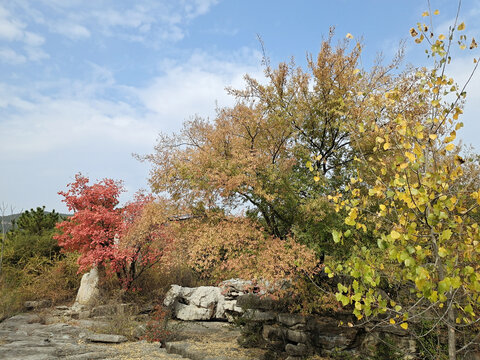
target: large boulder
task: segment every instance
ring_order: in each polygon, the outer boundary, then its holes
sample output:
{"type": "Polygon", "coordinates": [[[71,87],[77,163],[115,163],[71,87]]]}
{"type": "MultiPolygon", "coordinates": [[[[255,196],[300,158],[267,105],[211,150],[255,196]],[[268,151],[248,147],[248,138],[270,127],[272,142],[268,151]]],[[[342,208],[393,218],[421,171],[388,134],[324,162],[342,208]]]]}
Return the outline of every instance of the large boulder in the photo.
{"type": "Polygon", "coordinates": [[[218,287],[210,286],[201,286],[196,288],[182,287],[178,285],[172,285],[170,289],[167,293],[164,300],[164,305],[172,309],[175,317],[182,320],[210,320],[212,319],[233,321],[233,314],[239,314],[243,312],[243,309],[237,305],[237,297],[246,293],[252,286],[252,282],[236,279],[232,279],[223,282],[218,287]]]}
{"type": "Polygon", "coordinates": [[[98,269],[95,267],[88,272],[83,275],[81,281],[80,287],[77,293],[76,299],[73,308],[91,307],[97,303],[100,295],[99,282],[99,274],[98,269]]]}

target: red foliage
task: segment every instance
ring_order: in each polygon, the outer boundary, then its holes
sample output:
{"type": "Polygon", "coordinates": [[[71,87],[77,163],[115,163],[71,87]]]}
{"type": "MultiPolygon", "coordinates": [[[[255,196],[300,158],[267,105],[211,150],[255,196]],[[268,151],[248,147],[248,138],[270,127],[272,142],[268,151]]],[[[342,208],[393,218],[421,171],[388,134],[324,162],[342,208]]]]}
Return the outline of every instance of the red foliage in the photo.
{"type": "Polygon", "coordinates": [[[74,211],[74,215],[56,226],[62,232],[55,237],[61,247],[68,251],[79,251],[81,255],[78,261],[80,266],[79,271],[83,271],[92,266],[102,265],[115,259],[115,239],[122,228],[122,218],[121,209],[116,208],[119,202],[118,198],[123,190],[122,184],[109,179],[105,179],[93,185],[89,185],[89,179],[77,173],[74,183],[68,184],[69,190],[65,192],[59,192],[70,211],[74,211]]]}
{"type": "Polygon", "coordinates": [[[146,332],[142,339],[151,342],[159,342],[163,343],[171,339],[173,335],[172,331],[168,329],[167,325],[169,317],[168,311],[160,305],[156,305],[154,313],[151,319],[147,323],[147,327],[146,332]]]}
{"type": "Polygon", "coordinates": [[[74,183],[66,185],[70,189],[65,192],[59,192],[70,211],[74,211],[74,215],[56,226],[62,232],[55,237],[61,247],[68,251],[79,251],[81,255],[77,261],[80,266],[79,271],[83,271],[93,266],[103,266],[117,275],[126,289],[132,290],[132,283],[149,267],[160,260],[163,255],[164,246],[158,246],[158,243],[165,244],[169,238],[163,230],[163,226],[142,219],[143,210],[155,200],[151,195],[137,194],[135,200],[124,207],[118,207],[120,194],[124,191],[122,184],[110,179],[106,179],[89,186],[89,179],[77,173],[74,183]]]}

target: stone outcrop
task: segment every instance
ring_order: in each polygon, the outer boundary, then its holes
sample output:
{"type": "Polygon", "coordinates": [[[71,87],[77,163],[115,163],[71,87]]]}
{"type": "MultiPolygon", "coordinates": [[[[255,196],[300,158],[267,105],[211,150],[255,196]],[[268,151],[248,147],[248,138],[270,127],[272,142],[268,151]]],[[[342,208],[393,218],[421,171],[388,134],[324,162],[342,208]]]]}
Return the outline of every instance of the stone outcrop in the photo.
{"type": "Polygon", "coordinates": [[[342,354],[346,356],[361,354],[372,357],[381,345],[387,341],[393,343],[400,348],[404,359],[415,359],[415,342],[406,331],[393,326],[369,328],[364,326],[339,326],[340,319],[345,323],[354,323],[353,316],[347,312],[328,315],[305,316],[278,311],[279,305],[276,301],[263,296],[268,289],[268,284],[257,287],[250,281],[245,281],[238,279],[232,279],[222,282],[218,287],[204,286],[196,288],[189,288],[173,285],[165,297],[164,304],[172,309],[174,317],[181,320],[222,320],[232,321],[240,316],[244,324],[243,338],[239,339],[240,343],[247,345],[257,336],[252,345],[257,346],[262,342],[266,347],[275,351],[290,360],[301,359],[307,356],[316,354],[325,356],[342,354]]]}
{"type": "Polygon", "coordinates": [[[80,287],[77,293],[76,299],[73,308],[75,309],[79,309],[83,307],[90,307],[94,305],[98,300],[100,295],[100,291],[98,286],[99,282],[99,274],[98,270],[95,266],[87,273],[82,276],[80,287]]]}
{"type": "Polygon", "coordinates": [[[231,321],[236,317],[243,313],[243,308],[237,305],[237,301],[238,297],[244,295],[254,287],[252,281],[245,281],[238,279],[233,279],[222,282],[218,287],[208,286],[203,286],[195,288],[183,287],[173,284],[167,293],[164,300],[164,305],[172,309],[175,318],[186,321],[205,320],[224,320],[231,321]]]}

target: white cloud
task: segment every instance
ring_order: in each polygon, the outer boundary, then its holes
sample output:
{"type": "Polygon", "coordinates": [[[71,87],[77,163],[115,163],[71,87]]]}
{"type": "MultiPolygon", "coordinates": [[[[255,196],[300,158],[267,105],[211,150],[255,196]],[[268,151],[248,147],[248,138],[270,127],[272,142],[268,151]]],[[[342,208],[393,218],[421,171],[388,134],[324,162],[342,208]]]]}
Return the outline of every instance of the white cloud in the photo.
{"type": "Polygon", "coordinates": [[[146,108],[155,113],[164,130],[177,130],[183,121],[197,114],[203,117],[211,117],[215,115],[216,102],[221,107],[233,104],[233,98],[226,93],[225,88],[230,86],[236,88],[244,88],[244,75],[248,73],[255,77],[262,77],[263,74],[259,67],[261,53],[246,50],[232,55],[239,60],[220,59],[222,55],[214,57],[202,52],[195,53],[187,62],[182,64],[166,61],[163,66],[164,74],[155,78],[146,88],[137,90],[138,95],[146,108]]]}
{"type": "Polygon", "coordinates": [[[0,60],[1,60],[6,63],[13,64],[21,64],[26,62],[26,57],[20,54],[9,48],[0,48],[0,60]]]}
{"type": "MultiPolygon", "coordinates": [[[[134,2],[114,0],[94,1],[24,0],[17,6],[11,6],[11,10],[16,12],[17,18],[21,15],[26,22],[40,24],[47,27],[49,31],[69,38],[73,40],[79,40],[95,36],[117,37],[129,41],[141,42],[153,46],[157,46],[159,42],[169,41],[174,42],[183,39],[185,35],[185,28],[191,20],[208,12],[220,0],[183,0],[179,1],[161,0],[138,0],[134,2]]],[[[0,36],[4,35],[13,38],[21,35],[23,23],[1,21],[0,26],[0,36]]],[[[2,8],[4,13],[8,15],[8,10],[2,8]]]]}
{"type": "Polygon", "coordinates": [[[18,65],[24,63],[28,60],[35,61],[41,60],[50,57],[39,47],[44,44],[45,40],[43,36],[26,30],[27,25],[22,22],[18,19],[9,11],[0,5],[0,40],[2,39],[13,44],[19,42],[23,44],[25,54],[20,54],[18,50],[16,51],[10,48],[6,48],[0,49],[0,60],[6,63],[18,65]]]}
{"type": "Polygon", "coordinates": [[[70,39],[75,40],[89,38],[91,35],[90,31],[84,26],[73,22],[65,22],[58,22],[50,24],[50,30],[54,32],[62,35],[70,39]]]}
{"type": "Polygon", "coordinates": [[[13,18],[9,11],[0,5],[0,38],[4,39],[8,41],[20,40],[23,36],[25,25],[21,22],[13,18]]]}
{"type": "Polygon", "coordinates": [[[222,54],[216,57],[200,52],[194,53],[186,63],[164,63],[163,74],[155,78],[147,85],[141,88],[129,87],[116,83],[113,73],[108,69],[91,63],[91,76],[83,81],[72,82],[64,78],[54,83],[33,83],[31,89],[17,88],[11,85],[0,84],[0,111],[4,112],[0,126],[0,131],[3,135],[0,145],[0,152],[16,154],[14,156],[27,157],[35,153],[62,151],[67,148],[89,143],[94,139],[102,139],[115,148],[129,147],[133,152],[152,147],[159,131],[167,131],[178,130],[184,120],[196,114],[207,117],[215,114],[216,101],[222,106],[230,105],[234,100],[226,94],[225,87],[230,86],[239,88],[243,87],[243,77],[246,72],[261,77],[259,53],[247,49],[232,55],[232,59],[225,58],[222,54]],[[105,99],[104,92],[114,91],[129,101],[105,99]]]}

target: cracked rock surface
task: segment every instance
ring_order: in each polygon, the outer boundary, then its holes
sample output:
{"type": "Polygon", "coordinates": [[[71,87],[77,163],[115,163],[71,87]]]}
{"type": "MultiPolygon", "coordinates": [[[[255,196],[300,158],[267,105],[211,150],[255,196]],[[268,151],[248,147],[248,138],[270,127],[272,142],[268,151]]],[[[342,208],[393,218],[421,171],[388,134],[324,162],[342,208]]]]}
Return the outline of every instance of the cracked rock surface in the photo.
{"type": "MultiPolygon", "coordinates": [[[[46,360],[63,359],[78,360],[111,359],[183,359],[179,355],[169,354],[157,344],[144,342],[116,343],[125,341],[121,336],[104,334],[108,342],[102,343],[100,334],[95,334],[87,328],[81,326],[81,322],[66,323],[62,322],[45,323],[43,316],[31,313],[14,316],[0,323],[0,359],[7,360],[46,360]],[[94,338],[97,342],[90,342],[88,338],[94,338]]],[[[55,318],[50,318],[50,321],[55,321],[55,318]]]]}

